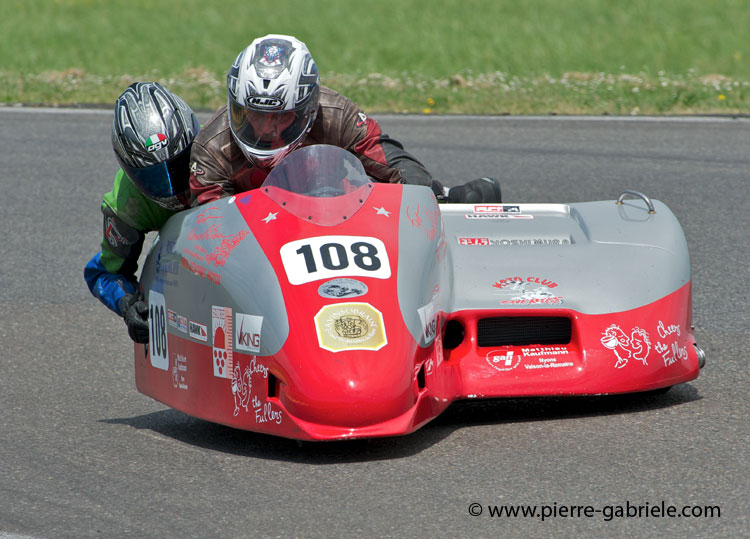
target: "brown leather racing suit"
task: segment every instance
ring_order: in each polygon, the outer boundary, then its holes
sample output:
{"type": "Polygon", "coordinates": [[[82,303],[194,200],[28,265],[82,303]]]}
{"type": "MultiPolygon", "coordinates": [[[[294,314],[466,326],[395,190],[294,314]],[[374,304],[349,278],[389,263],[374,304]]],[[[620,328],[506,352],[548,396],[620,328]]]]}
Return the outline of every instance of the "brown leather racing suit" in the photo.
{"type": "MultiPolygon", "coordinates": [[[[433,180],[423,165],[406,151],[399,142],[382,133],[378,123],[365,115],[357,105],[347,98],[326,87],[321,87],[320,100],[317,116],[312,128],[303,141],[302,146],[317,144],[335,145],[349,151],[358,157],[368,175],[376,181],[431,186],[437,195],[442,195],[442,187],[433,180]]],[[[248,161],[236,143],[230,131],[227,106],[222,106],[200,130],[193,143],[191,154],[191,169],[190,182],[192,206],[206,203],[222,197],[260,187],[269,171],[258,167],[248,161]]]]}

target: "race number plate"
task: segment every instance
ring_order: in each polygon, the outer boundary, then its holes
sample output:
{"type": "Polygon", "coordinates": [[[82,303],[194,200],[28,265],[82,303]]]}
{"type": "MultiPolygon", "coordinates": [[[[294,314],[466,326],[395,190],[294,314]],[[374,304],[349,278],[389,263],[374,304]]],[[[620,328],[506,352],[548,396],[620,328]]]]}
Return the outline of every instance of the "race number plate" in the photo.
{"type": "Polygon", "coordinates": [[[388,279],[391,275],[390,263],[384,243],[378,238],[354,236],[322,236],[293,241],[282,246],[280,252],[283,264],[290,284],[297,285],[324,279],[355,276],[388,279]]]}
{"type": "Polygon", "coordinates": [[[169,367],[168,340],[167,335],[167,312],[164,295],[158,292],[151,290],[149,293],[149,332],[150,360],[153,367],[166,371],[169,367]]]}

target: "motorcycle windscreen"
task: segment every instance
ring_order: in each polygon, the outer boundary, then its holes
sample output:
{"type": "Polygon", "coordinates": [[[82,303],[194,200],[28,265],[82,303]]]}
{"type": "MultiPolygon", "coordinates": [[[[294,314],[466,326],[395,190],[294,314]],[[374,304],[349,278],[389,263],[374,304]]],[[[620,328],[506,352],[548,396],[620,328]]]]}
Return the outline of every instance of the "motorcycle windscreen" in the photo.
{"type": "Polygon", "coordinates": [[[314,145],[301,148],[292,152],[273,168],[261,187],[264,193],[280,206],[299,218],[319,225],[330,226],[339,224],[351,218],[364,205],[372,190],[372,184],[361,163],[354,155],[339,147],[328,145],[314,145]]]}

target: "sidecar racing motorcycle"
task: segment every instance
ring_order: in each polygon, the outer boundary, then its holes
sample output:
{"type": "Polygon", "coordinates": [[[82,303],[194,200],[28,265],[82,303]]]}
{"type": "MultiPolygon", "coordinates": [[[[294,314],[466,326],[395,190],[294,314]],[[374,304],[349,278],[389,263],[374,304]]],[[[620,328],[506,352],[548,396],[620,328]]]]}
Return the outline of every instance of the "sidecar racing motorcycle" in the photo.
{"type": "Polygon", "coordinates": [[[262,187],[174,215],[161,230],[144,264],[140,283],[149,306],[150,344],[135,346],[135,375],[138,391],[189,415],[232,427],[303,440],[329,440],[403,435],[422,427],[457,399],[538,396],[593,395],[651,391],[696,379],[705,357],[693,334],[689,256],[682,229],[667,205],[635,192],[623,193],[618,200],[564,204],[440,204],[427,187],[372,183],[355,156],[334,146],[318,145],[295,150],[271,172],[262,187]]]}

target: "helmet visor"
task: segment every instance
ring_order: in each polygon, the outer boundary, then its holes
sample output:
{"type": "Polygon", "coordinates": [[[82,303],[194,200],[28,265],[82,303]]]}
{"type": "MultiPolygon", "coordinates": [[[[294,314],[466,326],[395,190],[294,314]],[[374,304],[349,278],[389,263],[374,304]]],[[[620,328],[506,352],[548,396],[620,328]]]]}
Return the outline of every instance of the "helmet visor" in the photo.
{"type": "Polygon", "coordinates": [[[312,107],[302,106],[294,110],[270,111],[262,111],[246,108],[230,98],[229,102],[231,127],[234,134],[238,139],[252,149],[262,151],[272,151],[280,149],[296,141],[306,132],[311,119],[312,107]]]}
{"type": "Polygon", "coordinates": [[[189,171],[190,151],[192,144],[190,144],[180,153],[168,161],[140,168],[127,166],[122,167],[139,190],[145,195],[151,198],[165,198],[180,195],[189,189],[189,171]]]}

